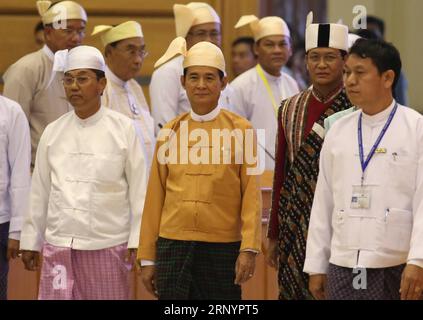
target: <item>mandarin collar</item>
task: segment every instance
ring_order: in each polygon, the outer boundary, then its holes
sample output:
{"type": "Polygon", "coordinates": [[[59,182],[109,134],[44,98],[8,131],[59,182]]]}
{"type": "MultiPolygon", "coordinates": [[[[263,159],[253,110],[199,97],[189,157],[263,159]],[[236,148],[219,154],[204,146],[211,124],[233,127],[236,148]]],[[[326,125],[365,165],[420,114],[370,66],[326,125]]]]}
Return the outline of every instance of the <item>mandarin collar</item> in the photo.
{"type": "Polygon", "coordinates": [[[218,105],[217,107],[207,114],[203,115],[200,115],[196,114],[191,108],[191,117],[194,121],[199,122],[205,122],[214,120],[219,114],[221,109],[218,105]]]}

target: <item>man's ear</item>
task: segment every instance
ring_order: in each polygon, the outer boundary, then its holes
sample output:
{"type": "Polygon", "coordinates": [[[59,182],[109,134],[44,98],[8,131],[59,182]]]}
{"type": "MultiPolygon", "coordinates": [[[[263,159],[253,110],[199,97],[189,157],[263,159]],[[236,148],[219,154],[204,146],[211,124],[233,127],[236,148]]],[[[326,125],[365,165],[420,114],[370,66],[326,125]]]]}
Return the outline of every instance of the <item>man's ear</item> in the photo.
{"type": "Polygon", "coordinates": [[[112,48],[110,44],[106,45],[104,53],[104,55],[106,58],[110,55],[112,48]]]}
{"type": "Polygon", "coordinates": [[[304,60],[304,64],[306,69],[308,73],[310,72],[308,64],[308,55],[309,54],[305,53],[304,60]]]}
{"type": "Polygon", "coordinates": [[[258,56],[258,50],[259,42],[255,42],[253,47],[253,51],[256,56],[257,58],[258,56]]]}
{"type": "Polygon", "coordinates": [[[182,87],[185,89],[185,76],[183,75],[182,74],[180,79],[182,87]]]}
{"type": "Polygon", "coordinates": [[[222,82],[222,86],[221,91],[223,91],[226,87],[228,83],[228,77],[226,76],[224,76],[221,81],[222,82]]]}
{"type": "Polygon", "coordinates": [[[44,32],[44,36],[45,40],[49,40],[50,38],[51,32],[53,31],[52,27],[48,26],[46,26],[43,31],[44,32]]]}
{"type": "Polygon", "coordinates": [[[382,75],[384,82],[384,86],[386,89],[391,88],[392,88],[394,83],[395,77],[395,72],[392,70],[386,70],[382,75]]]}
{"type": "Polygon", "coordinates": [[[107,80],[106,77],[102,77],[104,78],[101,78],[98,80],[100,92],[101,94],[99,95],[103,95],[103,93],[107,84],[107,80]]]}

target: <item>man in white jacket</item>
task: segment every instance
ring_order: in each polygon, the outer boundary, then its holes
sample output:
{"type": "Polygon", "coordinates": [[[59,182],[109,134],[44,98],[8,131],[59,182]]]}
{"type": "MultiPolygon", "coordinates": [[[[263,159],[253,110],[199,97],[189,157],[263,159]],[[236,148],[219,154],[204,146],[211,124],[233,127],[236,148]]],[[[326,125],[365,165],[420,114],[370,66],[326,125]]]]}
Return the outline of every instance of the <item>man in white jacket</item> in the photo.
{"type": "Polygon", "coordinates": [[[128,276],[134,261],[133,256],[138,246],[141,215],[144,203],[146,184],[146,162],[132,122],[128,117],[101,105],[101,95],[106,85],[105,63],[100,51],[93,47],[80,46],[73,49],[60,51],[55,54],[55,69],[64,73],[63,83],[67,98],[74,108],[74,112],[69,112],[48,126],[40,139],[32,182],[30,209],[22,227],[21,246],[25,267],[29,270],[36,270],[39,266],[39,253],[43,251],[39,297],[41,299],[129,299],[128,276]]]}
{"type": "Polygon", "coordinates": [[[393,98],[393,90],[400,74],[401,62],[399,52],[392,45],[379,40],[369,40],[359,39],[350,50],[350,55],[346,63],[344,80],[348,96],[354,105],[361,109],[338,120],[327,134],[320,157],[320,171],[311,214],[304,271],[310,274],[309,288],[314,297],[320,299],[420,299],[423,287],[423,146],[423,117],[412,109],[399,105],[393,98]]]}
{"type": "Polygon", "coordinates": [[[282,101],[299,93],[299,88],[297,82],[290,76],[281,70],[290,58],[292,54],[290,31],[283,18],[272,16],[259,19],[253,15],[241,17],[239,21],[235,27],[238,28],[249,24],[253,32],[255,41],[254,50],[258,58],[258,63],[255,68],[252,68],[239,76],[231,83],[234,91],[233,95],[234,107],[233,111],[249,120],[255,128],[265,130],[265,145],[259,146],[265,150],[265,164],[266,170],[274,170],[275,164],[275,148],[278,124],[277,119],[278,109],[282,101]]]}

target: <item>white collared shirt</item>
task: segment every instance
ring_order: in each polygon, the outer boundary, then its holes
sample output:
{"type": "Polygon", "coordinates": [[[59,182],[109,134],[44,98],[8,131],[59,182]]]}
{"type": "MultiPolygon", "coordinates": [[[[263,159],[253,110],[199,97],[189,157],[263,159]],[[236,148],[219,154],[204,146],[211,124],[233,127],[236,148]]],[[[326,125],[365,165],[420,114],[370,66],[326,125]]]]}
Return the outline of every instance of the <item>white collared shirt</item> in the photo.
{"type": "Polygon", "coordinates": [[[27,213],[28,207],[30,187],[30,148],[29,125],[21,108],[17,103],[0,95],[0,224],[10,222],[9,231],[9,238],[19,240],[23,217],[27,213]]]}
{"type": "Polygon", "coordinates": [[[54,62],[54,59],[55,55],[51,49],[45,44],[42,48],[43,51],[50,60],[50,61],[54,62]]]}
{"type": "Polygon", "coordinates": [[[107,248],[128,242],[128,248],[138,248],[141,215],[143,209],[147,180],[145,157],[142,151],[132,123],[127,117],[102,106],[97,113],[83,121],[73,112],[68,113],[47,127],[40,141],[32,182],[30,211],[24,222],[21,237],[21,249],[37,251],[41,250],[44,240],[53,245],[61,247],[69,247],[79,250],[95,250],[107,248]]]}
{"type": "MultiPolygon", "coordinates": [[[[408,263],[423,266],[423,189],[423,117],[412,109],[398,105],[398,109],[376,152],[370,162],[365,173],[364,185],[370,190],[370,209],[352,209],[351,203],[354,190],[361,185],[362,170],[360,161],[357,133],[360,110],[346,116],[336,121],[326,136],[320,156],[320,170],[311,214],[304,271],[313,274],[326,274],[329,263],[343,267],[385,268],[408,263]]],[[[368,155],[394,107],[395,100],[387,109],[373,116],[363,114],[362,127],[364,158],[368,155]]]]}
{"type": "MultiPolygon", "coordinates": [[[[275,161],[271,157],[275,158],[275,147],[277,132],[277,123],[276,112],[268,92],[264,84],[255,67],[254,67],[239,76],[231,82],[232,88],[234,92],[233,97],[234,112],[244,117],[250,121],[255,129],[261,129],[265,130],[265,148],[272,157],[266,154],[265,159],[265,166],[266,170],[274,170],[275,161]]],[[[295,80],[283,71],[279,77],[271,75],[263,70],[264,75],[266,78],[272,91],[277,107],[279,107],[282,101],[299,93],[299,89],[295,80]]]]}
{"type": "Polygon", "coordinates": [[[219,106],[216,106],[212,111],[207,114],[204,115],[200,115],[196,114],[192,109],[190,113],[191,117],[194,121],[201,122],[205,122],[214,120],[219,114],[221,109],[219,106]]]}

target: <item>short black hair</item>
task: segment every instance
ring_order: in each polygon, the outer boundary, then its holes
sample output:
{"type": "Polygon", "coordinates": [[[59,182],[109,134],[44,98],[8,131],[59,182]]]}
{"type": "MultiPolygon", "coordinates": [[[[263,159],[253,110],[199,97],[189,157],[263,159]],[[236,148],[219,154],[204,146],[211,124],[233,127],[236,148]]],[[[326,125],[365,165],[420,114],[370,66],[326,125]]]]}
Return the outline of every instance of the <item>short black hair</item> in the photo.
{"type": "Polygon", "coordinates": [[[39,21],[36,25],[34,29],[34,34],[35,34],[40,31],[44,30],[44,25],[42,21],[39,21]]]}
{"type": "Polygon", "coordinates": [[[364,39],[362,38],[357,40],[350,50],[350,55],[356,55],[363,59],[370,58],[378,70],[379,74],[390,70],[394,71],[395,75],[394,82],[392,88],[393,93],[399,80],[402,64],[400,54],[393,44],[392,44],[380,39],[364,39]]]}
{"type": "Polygon", "coordinates": [[[232,42],[232,47],[233,47],[239,44],[245,44],[249,45],[253,50],[253,46],[255,42],[254,38],[250,37],[240,37],[236,39],[232,42]]]}
{"type": "MultiPolygon", "coordinates": [[[[291,36],[283,35],[287,37],[290,45],[291,47],[293,44],[293,42],[291,36]]],[[[256,46],[259,46],[261,42],[264,38],[260,38],[262,39],[257,40],[256,44],[258,45],[256,46]]]]}
{"type": "Polygon", "coordinates": [[[240,37],[236,39],[232,42],[232,48],[240,44],[245,44],[249,46],[250,48],[250,50],[255,58],[257,58],[257,56],[254,51],[254,45],[255,41],[253,37],[240,37]]]}
{"type": "Polygon", "coordinates": [[[381,39],[381,38],[378,34],[371,30],[365,29],[361,29],[357,30],[356,34],[362,38],[367,39],[381,39]]]}
{"type": "MultiPolygon", "coordinates": [[[[223,80],[224,76],[225,76],[223,71],[222,71],[218,69],[217,68],[220,80],[223,80]]],[[[184,68],[183,72],[183,76],[186,77],[187,72],[187,68],[184,68]]]]}
{"type": "Polygon", "coordinates": [[[382,36],[386,35],[385,34],[385,23],[382,19],[375,16],[369,15],[368,15],[366,20],[367,22],[367,24],[373,24],[377,25],[380,31],[382,36]]]}
{"type": "Polygon", "coordinates": [[[105,78],[105,72],[101,70],[93,69],[89,69],[92,71],[96,74],[97,81],[98,80],[99,80],[103,78],[105,78]]]}

